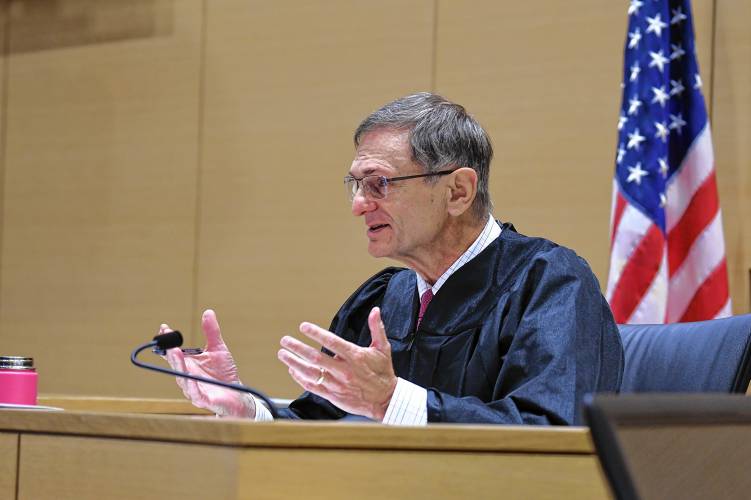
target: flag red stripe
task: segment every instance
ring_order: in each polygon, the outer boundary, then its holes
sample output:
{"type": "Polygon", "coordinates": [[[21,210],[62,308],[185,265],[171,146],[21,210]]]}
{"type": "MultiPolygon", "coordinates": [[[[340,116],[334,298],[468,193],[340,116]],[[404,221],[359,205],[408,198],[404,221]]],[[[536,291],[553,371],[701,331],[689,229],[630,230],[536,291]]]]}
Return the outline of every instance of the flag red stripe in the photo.
{"type": "Polygon", "coordinates": [[[664,238],[662,233],[656,225],[652,224],[649,230],[642,239],[624,267],[610,302],[611,308],[617,323],[626,323],[648,289],[659,270],[663,252],[664,238]]]}
{"type": "Polygon", "coordinates": [[[691,200],[679,222],[671,230],[668,235],[668,261],[669,277],[673,276],[685,259],[693,243],[715,216],[719,208],[715,173],[712,171],[702,185],[696,192],[691,200]]]}
{"type": "Polygon", "coordinates": [[[724,258],[710,275],[709,275],[698,289],[692,299],[679,321],[686,322],[697,321],[714,318],[727,302],[728,298],[728,282],[726,265],[726,261],[724,258]]]}
{"type": "Polygon", "coordinates": [[[614,208],[613,221],[611,235],[611,250],[612,252],[612,247],[615,240],[615,235],[618,228],[624,211],[626,206],[626,200],[621,194],[619,189],[616,195],[616,204],[614,208]]]}

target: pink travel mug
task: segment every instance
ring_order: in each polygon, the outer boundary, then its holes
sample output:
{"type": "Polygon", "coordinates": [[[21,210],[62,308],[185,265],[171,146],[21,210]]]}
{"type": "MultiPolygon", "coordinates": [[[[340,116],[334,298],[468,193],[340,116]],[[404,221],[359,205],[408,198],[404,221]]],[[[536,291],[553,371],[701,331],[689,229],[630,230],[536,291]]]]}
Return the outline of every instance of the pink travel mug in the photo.
{"type": "Polygon", "coordinates": [[[37,405],[37,389],[38,375],[34,367],[33,358],[13,356],[0,356],[0,403],[6,403],[24,405],[37,405]]]}

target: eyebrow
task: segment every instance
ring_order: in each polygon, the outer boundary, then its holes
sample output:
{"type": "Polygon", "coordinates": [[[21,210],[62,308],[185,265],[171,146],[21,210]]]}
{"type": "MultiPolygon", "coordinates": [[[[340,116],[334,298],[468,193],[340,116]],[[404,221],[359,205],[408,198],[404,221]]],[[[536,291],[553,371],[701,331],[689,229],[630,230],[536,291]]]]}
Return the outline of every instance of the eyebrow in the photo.
{"type": "MultiPolygon", "coordinates": [[[[368,176],[369,175],[373,175],[376,171],[377,170],[373,167],[368,167],[364,169],[362,173],[362,177],[368,176]]],[[[353,172],[350,170],[347,175],[354,177],[353,172]]]]}

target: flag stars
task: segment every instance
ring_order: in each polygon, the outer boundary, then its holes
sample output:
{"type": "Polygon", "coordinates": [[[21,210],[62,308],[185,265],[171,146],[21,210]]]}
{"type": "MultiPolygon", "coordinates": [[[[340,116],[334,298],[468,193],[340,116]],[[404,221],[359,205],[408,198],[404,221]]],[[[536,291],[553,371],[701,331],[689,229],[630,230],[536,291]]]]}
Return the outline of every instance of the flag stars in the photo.
{"type": "Polygon", "coordinates": [[[669,100],[669,96],[665,89],[665,86],[660,86],[659,88],[655,87],[651,89],[654,94],[654,96],[651,102],[652,104],[659,103],[661,107],[665,107],[665,103],[669,100]]]}
{"type": "Polygon", "coordinates": [[[634,14],[638,15],[639,11],[639,9],[643,6],[643,2],[639,0],[631,0],[630,4],[628,8],[628,15],[632,15],[634,14]]]}
{"type": "Polygon", "coordinates": [[[669,126],[670,130],[676,130],[680,136],[683,127],[687,125],[687,122],[683,118],[681,112],[676,115],[670,114],[670,118],[671,122],[669,126]]]}
{"type": "Polygon", "coordinates": [[[650,51],[649,53],[651,60],[648,67],[657,67],[661,73],[664,69],[664,65],[670,60],[665,57],[662,50],[656,52],[650,51]]]}
{"type": "Polygon", "coordinates": [[[682,11],[682,9],[683,8],[679,7],[671,10],[672,16],[670,23],[672,25],[678,24],[683,21],[687,19],[687,17],[682,11]]]}
{"type": "Polygon", "coordinates": [[[668,27],[667,23],[666,23],[661,20],[661,16],[658,12],[654,18],[646,17],[647,21],[649,25],[646,30],[646,33],[654,33],[657,37],[661,36],[662,30],[668,27]]]}
{"type": "Polygon", "coordinates": [[[681,46],[680,44],[671,44],[671,48],[670,61],[680,59],[684,54],[685,56],[685,51],[681,46]]]}
{"type": "Polygon", "coordinates": [[[642,178],[648,175],[648,172],[642,169],[641,162],[637,162],[637,164],[631,167],[627,167],[629,174],[627,178],[627,183],[635,182],[640,186],[642,178]]]}
{"type": "Polygon", "coordinates": [[[629,40],[628,45],[628,49],[634,49],[638,48],[638,45],[642,37],[641,33],[638,27],[633,32],[629,32],[628,35],[629,40]]]}
{"type": "Polygon", "coordinates": [[[671,80],[670,83],[671,87],[670,92],[670,97],[678,95],[679,96],[684,92],[685,88],[681,80],[671,80]]]}
{"type": "Polygon", "coordinates": [[[620,143],[617,152],[617,156],[616,160],[617,164],[620,164],[623,160],[624,157],[626,153],[626,151],[623,147],[623,143],[620,143]]]}
{"type": "Polygon", "coordinates": [[[634,115],[638,113],[639,109],[643,102],[639,100],[637,95],[634,95],[629,101],[629,105],[628,114],[630,115],[634,115]]]}
{"type": "Polygon", "coordinates": [[[622,113],[619,118],[617,129],[620,130],[624,127],[628,120],[628,117],[626,116],[622,113]]]}
{"type": "Polygon", "coordinates": [[[640,143],[646,140],[645,136],[640,135],[639,129],[637,127],[633,133],[627,134],[628,138],[627,149],[639,149],[640,143]]]}
{"type": "Polygon", "coordinates": [[[641,71],[640,65],[636,61],[630,68],[630,76],[629,81],[633,82],[637,80],[639,75],[641,71]]]}
{"type": "Polygon", "coordinates": [[[667,198],[666,199],[666,195],[664,192],[659,194],[659,206],[660,208],[664,208],[666,204],[667,198]]]}
{"type": "Polygon", "coordinates": [[[695,82],[693,88],[696,89],[701,89],[702,87],[702,83],[700,75],[697,72],[695,75],[695,82]]]}
{"type": "Polygon", "coordinates": [[[667,160],[664,156],[663,158],[659,158],[658,162],[659,166],[659,170],[663,178],[666,178],[668,174],[669,168],[667,160]]]}
{"type": "Polygon", "coordinates": [[[664,122],[655,122],[655,126],[656,130],[655,137],[661,139],[666,144],[669,133],[668,125],[664,122]]]}

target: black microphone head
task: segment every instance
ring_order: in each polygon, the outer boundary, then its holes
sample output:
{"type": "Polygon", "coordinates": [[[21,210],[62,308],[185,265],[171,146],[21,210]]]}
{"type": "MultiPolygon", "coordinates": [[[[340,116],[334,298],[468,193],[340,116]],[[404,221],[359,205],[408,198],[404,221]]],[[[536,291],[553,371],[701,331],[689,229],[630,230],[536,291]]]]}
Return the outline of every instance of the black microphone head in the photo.
{"type": "Polygon", "coordinates": [[[183,342],[183,337],[179,331],[173,331],[164,334],[156,335],[153,339],[157,344],[157,348],[164,350],[175,348],[181,346],[183,342]]]}

